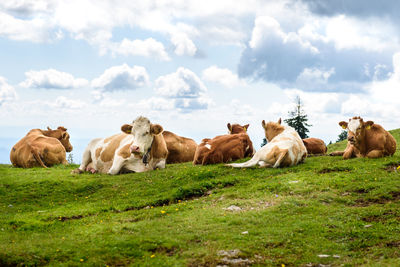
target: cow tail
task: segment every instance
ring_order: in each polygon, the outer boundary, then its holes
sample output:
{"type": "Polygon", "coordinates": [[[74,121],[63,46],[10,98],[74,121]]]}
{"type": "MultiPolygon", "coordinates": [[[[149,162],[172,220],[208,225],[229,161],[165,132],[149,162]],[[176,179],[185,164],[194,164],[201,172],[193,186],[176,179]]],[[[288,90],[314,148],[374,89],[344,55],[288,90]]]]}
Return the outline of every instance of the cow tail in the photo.
{"type": "Polygon", "coordinates": [[[236,163],[226,164],[226,166],[230,166],[236,168],[242,168],[255,166],[259,161],[258,156],[254,155],[253,158],[246,162],[242,163],[236,163]]]}
{"type": "Polygon", "coordinates": [[[47,167],[43,162],[36,148],[32,147],[29,143],[28,145],[29,145],[31,149],[31,154],[32,152],[33,156],[38,163],[44,168],[48,168],[47,167]]]}

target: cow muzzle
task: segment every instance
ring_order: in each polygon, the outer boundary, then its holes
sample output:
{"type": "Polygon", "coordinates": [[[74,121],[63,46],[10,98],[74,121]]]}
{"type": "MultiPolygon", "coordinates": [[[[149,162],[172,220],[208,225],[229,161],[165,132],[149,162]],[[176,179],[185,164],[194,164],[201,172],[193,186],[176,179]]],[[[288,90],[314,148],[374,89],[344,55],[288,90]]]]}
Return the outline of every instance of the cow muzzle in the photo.
{"type": "Polygon", "coordinates": [[[130,148],[130,152],[133,153],[141,153],[140,148],[139,147],[135,145],[131,145],[130,148]]]}

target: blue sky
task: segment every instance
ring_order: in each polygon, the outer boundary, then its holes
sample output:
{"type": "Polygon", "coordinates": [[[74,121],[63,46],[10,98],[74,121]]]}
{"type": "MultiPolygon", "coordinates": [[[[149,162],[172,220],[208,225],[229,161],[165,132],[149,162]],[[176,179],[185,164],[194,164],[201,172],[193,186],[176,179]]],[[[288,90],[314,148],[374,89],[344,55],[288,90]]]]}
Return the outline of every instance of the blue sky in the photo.
{"type": "Polygon", "coordinates": [[[109,136],[120,131],[120,126],[142,115],[176,133],[197,140],[226,133],[226,123],[250,123],[249,134],[257,149],[263,137],[262,119],[276,121],[279,117],[286,118],[296,95],[300,96],[305,104],[304,108],[309,117],[311,136],[334,141],[341,130],[337,123],[355,115],[377,122],[389,129],[400,128],[399,100],[400,96],[400,5],[397,1],[348,0],[342,1],[302,0],[272,1],[253,0],[239,1],[160,1],[24,0],[18,1],[4,0],[0,5],[0,162],[8,162],[8,153],[13,143],[25,135],[29,129],[65,126],[71,134],[75,158],[79,161],[86,142],[92,138],[109,136]]]}

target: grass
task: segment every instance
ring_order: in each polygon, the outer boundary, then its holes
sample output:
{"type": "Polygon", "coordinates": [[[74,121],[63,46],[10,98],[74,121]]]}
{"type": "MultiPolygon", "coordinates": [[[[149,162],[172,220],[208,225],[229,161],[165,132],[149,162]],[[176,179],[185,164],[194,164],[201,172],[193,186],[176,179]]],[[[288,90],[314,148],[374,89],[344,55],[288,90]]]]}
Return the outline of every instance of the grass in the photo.
{"type": "MultiPolygon", "coordinates": [[[[59,166],[49,169],[17,169],[7,165],[0,165],[0,266],[32,265],[71,266],[215,266],[219,264],[234,265],[233,259],[242,260],[244,265],[267,266],[317,266],[321,264],[336,266],[400,266],[400,172],[386,170],[388,165],[396,167],[400,164],[400,153],[396,152],[395,156],[378,159],[353,159],[344,161],[341,157],[317,157],[307,158],[304,164],[289,168],[275,169],[250,168],[245,170],[228,168],[220,164],[209,166],[193,166],[189,163],[168,165],[166,169],[151,172],[113,176],[97,174],[70,175],[70,171],[77,166],[59,166]],[[229,256],[223,255],[236,248],[240,251],[229,256]],[[240,207],[240,211],[226,210],[233,205],[240,207]]],[[[342,148],[345,144],[336,144],[330,151],[342,148]]],[[[399,141],[400,131],[395,131],[394,135],[399,141]]]]}

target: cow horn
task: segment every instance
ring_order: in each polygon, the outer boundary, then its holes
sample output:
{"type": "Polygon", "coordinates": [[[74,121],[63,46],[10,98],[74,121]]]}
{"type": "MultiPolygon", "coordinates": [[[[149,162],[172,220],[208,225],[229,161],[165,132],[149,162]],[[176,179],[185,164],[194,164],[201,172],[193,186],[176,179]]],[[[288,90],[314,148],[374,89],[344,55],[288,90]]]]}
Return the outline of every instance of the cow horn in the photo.
{"type": "Polygon", "coordinates": [[[53,131],[52,130],[48,125],[47,128],[49,131],[53,131]]]}

